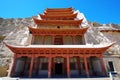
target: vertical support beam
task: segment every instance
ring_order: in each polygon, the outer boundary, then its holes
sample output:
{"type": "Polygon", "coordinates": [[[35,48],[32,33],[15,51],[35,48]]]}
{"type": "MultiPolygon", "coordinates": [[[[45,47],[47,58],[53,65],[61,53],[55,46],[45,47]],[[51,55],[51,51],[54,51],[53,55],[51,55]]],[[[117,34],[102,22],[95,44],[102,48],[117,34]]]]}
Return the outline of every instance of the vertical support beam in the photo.
{"type": "Polygon", "coordinates": [[[33,70],[34,58],[35,57],[31,57],[31,60],[29,73],[29,77],[32,77],[33,70]]]}
{"type": "Polygon", "coordinates": [[[71,57],[67,56],[67,76],[70,77],[70,59],[69,58],[71,57]]]}
{"type": "Polygon", "coordinates": [[[52,64],[51,60],[52,62],[52,57],[50,55],[49,59],[48,70],[48,75],[49,79],[51,76],[51,62],[52,64]]]}
{"type": "Polygon", "coordinates": [[[101,67],[103,71],[105,76],[107,76],[107,72],[105,68],[103,57],[100,57],[101,67]]]}
{"type": "Polygon", "coordinates": [[[75,35],[72,35],[72,44],[75,44],[75,35]]]}
{"type": "Polygon", "coordinates": [[[89,73],[87,61],[87,57],[84,56],[84,62],[86,74],[87,77],[89,77],[89,73]]]}
{"type": "Polygon", "coordinates": [[[44,44],[45,39],[45,35],[42,35],[42,44],[44,44]]]}
{"type": "Polygon", "coordinates": [[[14,72],[16,63],[17,61],[16,62],[17,57],[16,53],[15,53],[13,62],[10,74],[10,76],[12,76],[14,72]]]}

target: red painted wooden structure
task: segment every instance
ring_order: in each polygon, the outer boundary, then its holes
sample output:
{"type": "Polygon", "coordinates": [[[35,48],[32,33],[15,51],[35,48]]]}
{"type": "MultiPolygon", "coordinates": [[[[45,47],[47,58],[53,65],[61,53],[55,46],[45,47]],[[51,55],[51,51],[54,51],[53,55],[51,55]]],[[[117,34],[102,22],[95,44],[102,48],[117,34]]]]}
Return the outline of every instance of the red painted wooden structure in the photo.
{"type": "MultiPolygon", "coordinates": [[[[53,37],[52,41],[52,45],[39,45],[21,46],[13,46],[5,43],[8,48],[14,53],[14,60],[13,65],[11,71],[11,76],[14,72],[14,71],[16,63],[16,59],[24,56],[29,57],[31,60],[30,59],[29,77],[32,77],[34,63],[34,59],[37,58],[44,57],[48,58],[48,77],[52,77],[51,76],[54,72],[53,73],[54,69],[53,68],[55,65],[53,61],[54,58],[62,57],[63,59],[64,57],[63,72],[64,74],[66,69],[67,77],[70,77],[70,58],[75,57],[77,57],[78,68],[80,72],[81,71],[80,62],[80,58],[82,58],[84,63],[86,76],[88,77],[90,76],[87,59],[90,57],[96,57],[100,59],[102,69],[105,75],[107,75],[104,64],[103,59],[103,54],[107,49],[113,45],[113,44],[108,45],[104,46],[95,45],[91,46],[85,45],[64,45],[53,45],[55,44],[54,39],[55,38],[54,36],[60,35],[64,37],[67,35],[70,35],[74,38],[72,38],[72,42],[73,44],[75,43],[75,39],[74,37],[77,35],[83,36],[84,38],[84,35],[88,28],[81,28],[79,27],[81,24],[83,20],[84,19],[78,20],[73,19],[77,17],[77,13],[75,14],[73,14],[73,8],[65,8],[55,9],[47,8],[44,13],[44,15],[40,15],[41,19],[42,20],[33,17],[34,23],[40,26],[59,26],[79,26],[76,28],[65,28],[63,27],[63,29],[53,28],[52,27],[48,29],[46,27],[42,28],[39,27],[37,28],[28,27],[30,32],[34,38],[35,35],[41,35],[43,36],[48,35],[52,35],[53,37]]],[[[37,69],[38,71],[38,68],[40,64],[37,65],[37,69]]],[[[42,43],[44,43],[44,39],[42,39],[42,43]]],[[[40,63],[39,60],[36,62],[40,63]]],[[[61,40],[60,39],[58,40],[62,41],[62,37],[61,40]]],[[[37,73],[39,72],[35,72],[37,73]]]]}

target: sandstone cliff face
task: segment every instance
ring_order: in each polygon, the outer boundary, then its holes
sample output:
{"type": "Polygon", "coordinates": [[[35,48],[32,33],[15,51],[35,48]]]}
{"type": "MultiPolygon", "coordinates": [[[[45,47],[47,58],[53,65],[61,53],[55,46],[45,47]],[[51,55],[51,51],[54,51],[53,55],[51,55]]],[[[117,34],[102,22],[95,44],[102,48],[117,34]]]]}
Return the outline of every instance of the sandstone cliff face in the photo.
{"type": "Polygon", "coordinates": [[[26,31],[28,26],[33,25],[33,22],[31,18],[25,18],[11,19],[6,19],[0,18],[0,66],[8,66],[11,61],[12,57],[13,57],[13,53],[6,47],[5,46],[3,43],[3,39],[4,40],[10,44],[16,44],[16,45],[20,43],[21,41],[22,43],[22,39],[23,41],[26,36],[27,36],[26,32],[27,33],[26,31]]]}
{"type": "MultiPolygon", "coordinates": [[[[90,24],[94,27],[100,31],[103,30],[107,30],[109,31],[102,32],[103,36],[107,38],[110,42],[115,42],[115,46],[114,44],[109,50],[108,48],[106,55],[107,55],[111,56],[109,55],[114,56],[120,56],[120,39],[119,34],[120,36],[120,30],[119,32],[120,28],[120,24],[100,24],[96,22],[90,22],[92,23],[88,23],[90,24]],[[113,30],[115,31],[112,31],[113,30]]],[[[103,37],[103,39],[104,39],[104,38],[103,37]]]]}
{"type": "Polygon", "coordinates": [[[9,44],[21,45],[19,44],[24,45],[23,40],[26,40],[26,38],[28,35],[27,36],[28,30],[27,30],[28,28],[27,27],[31,25],[32,27],[33,23],[32,18],[24,18],[12,19],[14,18],[10,19],[6,19],[0,18],[0,68],[1,74],[0,72],[0,77],[6,76],[9,71],[8,69],[11,69],[9,68],[13,60],[12,61],[13,57],[13,53],[3,44],[3,40],[7,42],[9,44]]]}
{"type": "Polygon", "coordinates": [[[109,27],[111,26],[116,29],[120,29],[120,24],[116,24],[112,23],[108,24],[102,24],[95,22],[89,22],[89,24],[90,24],[94,27],[106,26],[109,27]]]}

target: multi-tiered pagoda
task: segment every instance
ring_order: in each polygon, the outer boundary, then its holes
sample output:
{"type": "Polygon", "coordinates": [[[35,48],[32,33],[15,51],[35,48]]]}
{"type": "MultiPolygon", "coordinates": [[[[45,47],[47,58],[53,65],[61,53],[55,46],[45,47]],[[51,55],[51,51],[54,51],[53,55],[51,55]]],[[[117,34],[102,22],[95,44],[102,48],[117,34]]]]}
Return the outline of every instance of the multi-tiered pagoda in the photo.
{"type": "Polygon", "coordinates": [[[5,43],[8,48],[14,53],[14,60],[10,75],[13,77],[62,77],[83,77],[102,76],[107,76],[107,73],[104,64],[103,58],[103,54],[111,45],[107,45],[105,46],[97,44],[98,45],[88,45],[86,44],[86,40],[84,36],[89,27],[90,26],[82,26],[84,18],[85,17],[81,18],[77,17],[80,16],[79,13],[75,12],[73,8],[47,8],[42,15],[40,13],[38,17],[33,17],[34,23],[38,26],[29,26],[29,32],[30,36],[32,36],[31,42],[29,45],[25,46],[15,46],[5,43]]]}

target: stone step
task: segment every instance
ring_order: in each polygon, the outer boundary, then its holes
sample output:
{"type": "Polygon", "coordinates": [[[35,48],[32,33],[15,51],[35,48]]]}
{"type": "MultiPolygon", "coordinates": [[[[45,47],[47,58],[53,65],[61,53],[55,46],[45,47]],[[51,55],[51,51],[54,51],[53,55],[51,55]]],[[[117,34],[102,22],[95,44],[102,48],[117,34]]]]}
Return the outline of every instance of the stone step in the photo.
{"type": "Polygon", "coordinates": [[[42,79],[38,78],[15,78],[3,77],[5,78],[0,78],[0,80],[110,80],[110,78],[40,78],[42,79]]]}

